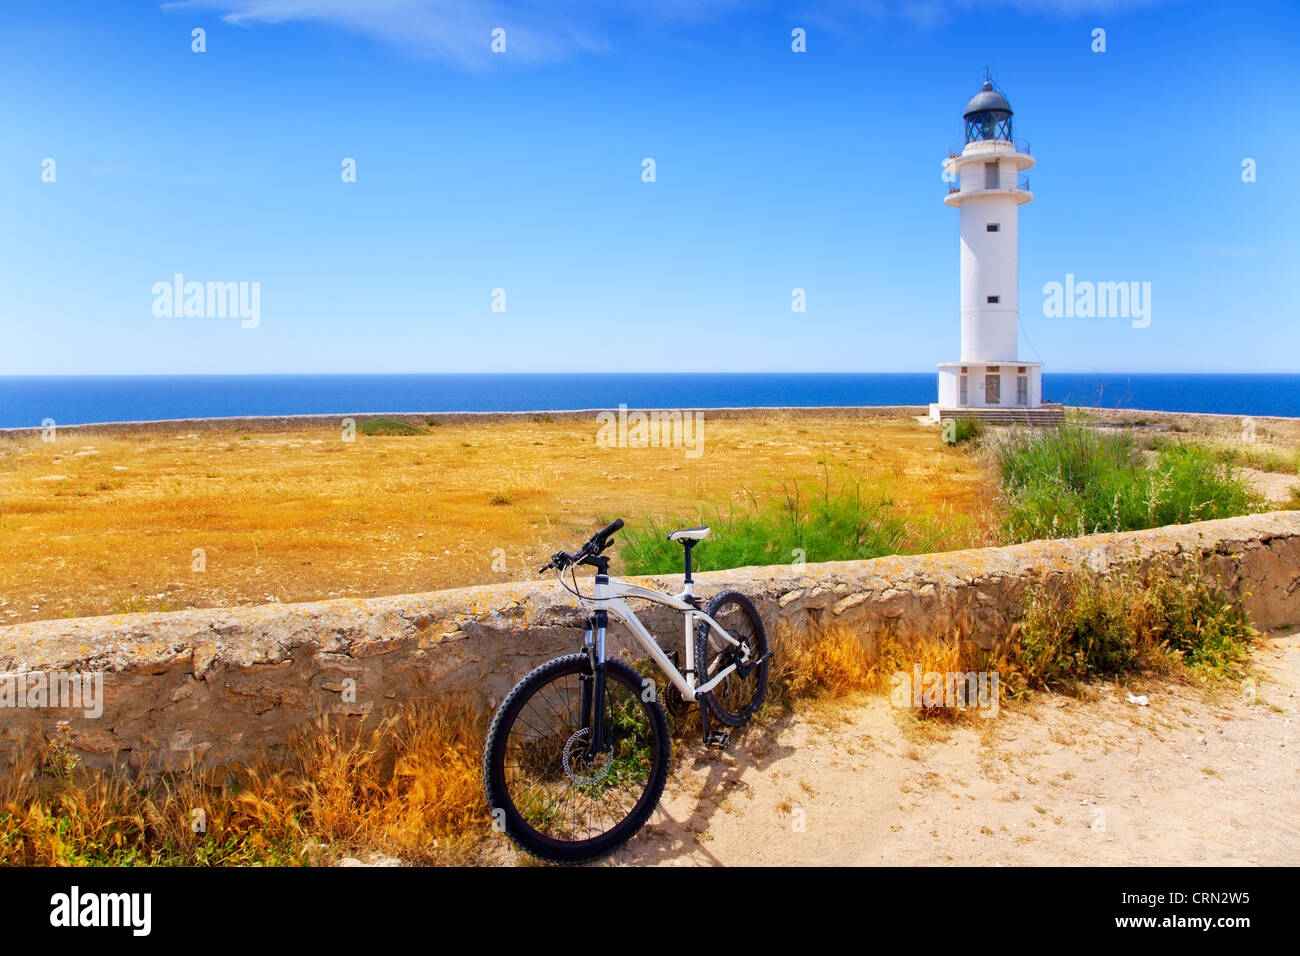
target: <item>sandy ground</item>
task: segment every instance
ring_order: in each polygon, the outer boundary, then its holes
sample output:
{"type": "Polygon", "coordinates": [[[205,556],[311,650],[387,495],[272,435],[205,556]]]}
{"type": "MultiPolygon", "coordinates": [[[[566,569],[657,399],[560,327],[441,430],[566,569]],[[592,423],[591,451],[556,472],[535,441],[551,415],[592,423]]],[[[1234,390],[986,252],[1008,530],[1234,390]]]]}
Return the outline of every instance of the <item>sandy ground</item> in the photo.
{"type": "Polygon", "coordinates": [[[1277,502],[1288,502],[1292,496],[1292,489],[1300,487],[1300,476],[1264,471],[1248,467],[1241,467],[1241,471],[1245,478],[1261,493],[1270,501],[1277,502]]]}
{"type": "MultiPolygon", "coordinates": [[[[957,725],[918,722],[882,697],[817,705],[736,737],[728,754],[710,754],[690,740],[650,825],[608,863],[640,865],[871,865],[875,864],[1288,865],[1300,864],[1300,742],[1296,694],[1300,687],[1300,630],[1272,636],[1256,653],[1257,677],[1241,689],[1215,692],[1162,682],[1094,688],[1093,700],[1049,695],[990,720],[973,719],[957,725]],[[1128,693],[1147,695],[1149,707],[1128,702],[1128,693]]],[[[501,863],[518,857],[502,852],[501,863]]]]}

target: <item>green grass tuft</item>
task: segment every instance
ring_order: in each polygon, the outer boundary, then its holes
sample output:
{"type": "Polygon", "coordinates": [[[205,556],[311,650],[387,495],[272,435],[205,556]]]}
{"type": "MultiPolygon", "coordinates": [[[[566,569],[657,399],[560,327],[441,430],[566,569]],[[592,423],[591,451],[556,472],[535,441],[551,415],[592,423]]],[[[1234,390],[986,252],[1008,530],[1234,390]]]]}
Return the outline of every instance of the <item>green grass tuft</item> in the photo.
{"type": "Polygon", "coordinates": [[[390,417],[379,417],[362,423],[357,426],[357,430],[366,436],[405,436],[425,434],[425,430],[418,426],[402,420],[390,417]]]}
{"type": "Polygon", "coordinates": [[[985,434],[986,428],[985,424],[980,420],[969,417],[956,419],[950,427],[945,423],[941,431],[942,440],[948,445],[956,445],[964,442],[977,440],[985,434]]]}
{"type": "Polygon", "coordinates": [[[703,571],[750,566],[865,559],[900,553],[918,553],[933,550],[942,533],[898,513],[892,498],[863,487],[859,479],[845,478],[834,490],[828,473],[816,493],[808,496],[795,480],[778,482],[782,495],[762,505],[751,495],[746,510],[700,511],[694,519],[648,517],[625,528],[621,557],[627,574],[679,574],[683,566],[682,545],[665,540],[668,531],[705,523],[713,528],[710,537],[693,549],[693,569],[703,571]]]}
{"type": "Polygon", "coordinates": [[[1266,502],[1237,472],[1235,468],[1205,446],[1183,442],[1163,445],[1150,456],[1143,454],[1131,432],[1102,430],[1075,419],[1056,429],[1014,433],[1002,441],[996,455],[1008,506],[1008,533],[1017,541],[1149,528],[1247,514],[1263,510],[1266,502]]]}

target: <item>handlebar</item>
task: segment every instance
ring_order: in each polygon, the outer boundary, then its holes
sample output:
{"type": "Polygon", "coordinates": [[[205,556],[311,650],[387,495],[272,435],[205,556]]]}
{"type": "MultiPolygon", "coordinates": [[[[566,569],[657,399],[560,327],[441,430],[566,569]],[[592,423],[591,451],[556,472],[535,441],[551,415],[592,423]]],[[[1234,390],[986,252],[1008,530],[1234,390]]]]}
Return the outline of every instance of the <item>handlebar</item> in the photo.
{"type": "Polygon", "coordinates": [[[609,538],[624,527],[624,520],[616,519],[591,537],[575,555],[562,551],[553,554],[549,563],[538,570],[540,575],[553,568],[562,571],[572,565],[580,563],[586,558],[598,555],[604,551],[611,543],[609,538]]]}

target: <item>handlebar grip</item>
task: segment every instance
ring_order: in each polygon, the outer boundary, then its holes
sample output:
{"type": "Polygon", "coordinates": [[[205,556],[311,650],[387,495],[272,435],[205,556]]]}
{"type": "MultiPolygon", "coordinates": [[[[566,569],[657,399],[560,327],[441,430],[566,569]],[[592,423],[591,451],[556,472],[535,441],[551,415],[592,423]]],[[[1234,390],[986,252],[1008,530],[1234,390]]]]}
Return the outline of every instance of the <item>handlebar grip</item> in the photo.
{"type": "Polygon", "coordinates": [[[595,541],[605,539],[609,537],[624,527],[624,521],[621,519],[616,519],[595,535],[592,540],[595,541]]]}

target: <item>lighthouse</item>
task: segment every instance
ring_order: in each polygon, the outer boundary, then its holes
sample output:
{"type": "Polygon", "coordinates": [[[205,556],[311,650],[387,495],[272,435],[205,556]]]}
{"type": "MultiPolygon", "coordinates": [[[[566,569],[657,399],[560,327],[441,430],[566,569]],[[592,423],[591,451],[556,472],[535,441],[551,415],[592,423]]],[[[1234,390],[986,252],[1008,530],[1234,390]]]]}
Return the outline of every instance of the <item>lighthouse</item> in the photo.
{"type": "Polygon", "coordinates": [[[1035,164],[1027,143],[1013,136],[1013,111],[1005,96],[987,78],[979,92],[968,101],[964,114],[964,144],[943,162],[950,190],[943,201],[960,212],[960,361],[938,364],[938,402],[930,406],[930,417],[936,421],[967,416],[993,422],[1036,421],[1059,416],[1060,408],[1044,409],[1041,400],[1041,363],[1022,361],[1018,356],[1018,208],[1034,199],[1025,171],[1035,164]]]}

